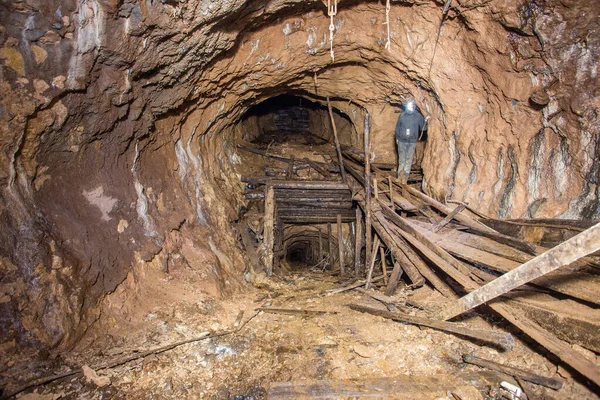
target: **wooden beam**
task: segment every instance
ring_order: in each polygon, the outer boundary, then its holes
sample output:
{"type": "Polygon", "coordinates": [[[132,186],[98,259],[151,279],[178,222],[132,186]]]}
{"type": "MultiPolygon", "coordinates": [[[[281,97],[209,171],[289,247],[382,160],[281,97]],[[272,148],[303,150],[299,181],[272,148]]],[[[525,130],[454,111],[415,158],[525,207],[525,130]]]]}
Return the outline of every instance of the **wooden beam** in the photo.
{"type": "MultiPolygon", "coordinates": [[[[425,283],[424,279],[412,262],[406,255],[404,251],[397,244],[391,228],[391,225],[379,210],[374,211],[374,219],[373,224],[376,228],[377,231],[384,240],[384,242],[400,263],[400,264],[415,287],[420,287],[425,283]]],[[[387,295],[391,295],[395,290],[398,283],[399,276],[395,282],[391,278],[389,285],[390,285],[389,290],[385,290],[387,295]]]]}
{"type": "Polygon", "coordinates": [[[472,355],[463,355],[463,361],[467,363],[490,369],[504,373],[510,376],[517,377],[529,382],[544,386],[556,390],[560,389],[563,385],[562,381],[555,379],[546,377],[516,368],[501,364],[490,360],[486,360],[472,355]]]}
{"type": "MultiPolygon", "coordinates": [[[[450,287],[438,277],[435,273],[423,260],[420,255],[416,253],[410,245],[404,240],[399,232],[398,232],[393,225],[392,228],[396,234],[395,242],[424,278],[437,290],[445,297],[453,299],[457,298],[457,297],[450,287]]],[[[386,294],[391,295],[394,291],[396,287],[388,287],[386,290],[386,294]]]]}
{"type": "Polygon", "coordinates": [[[269,183],[276,189],[307,189],[312,190],[316,189],[337,190],[349,190],[347,184],[337,182],[327,181],[301,180],[273,180],[269,183]]]}
{"type": "Polygon", "coordinates": [[[469,328],[459,324],[446,322],[422,317],[413,316],[401,313],[386,311],[355,304],[351,304],[347,306],[353,310],[378,316],[400,322],[403,322],[415,325],[428,327],[457,335],[490,343],[503,348],[503,349],[510,350],[514,344],[514,338],[510,334],[497,331],[476,329],[469,328]]]}
{"type": "Polygon", "coordinates": [[[274,189],[270,184],[265,187],[265,203],[264,226],[264,231],[263,236],[266,253],[265,259],[266,267],[266,272],[268,276],[271,276],[273,271],[274,230],[275,208],[275,202],[274,189]]]}
{"type": "Polygon", "coordinates": [[[365,188],[365,203],[364,207],[365,219],[365,265],[371,258],[371,240],[372,236],[371,227],[371,189],[370,150],[370,142],[369,133],[370,129],[369,122],[369,114],[365,109],[364,124],[364,132],[363,136],[365,165],[364,172],[363,184],[365,188]]]}
{"type": "Polygon", "coordinates": [[[343,182],[347,182],[344,166],[343,158],[340,146],[340,144],[335,123],[332,108],[330,102],[329,97],[327,97],[327,102],[328,110],[333,130],[336,149],[337,150],[338,160],[343,182]]]}
{"type": "Polygon", "coordinates": [[[559,339],[532,321],[522,312],[505,304],[496,302],[489,305],[493,310],[497,312],[508,321],[555,355],[597,385],[600,386],[600,368],[594,363],[576,351],[567,343],[559,339]]]}
{"type": "Polygon", "coordinates": [[[493,281],[464,296],[453,304],[445,308],[440,315],[444,320],[450,319],[531,281],[596,251],[600,250],[600,223],[592,227],[507,273],[499,277],[493,281]]]}

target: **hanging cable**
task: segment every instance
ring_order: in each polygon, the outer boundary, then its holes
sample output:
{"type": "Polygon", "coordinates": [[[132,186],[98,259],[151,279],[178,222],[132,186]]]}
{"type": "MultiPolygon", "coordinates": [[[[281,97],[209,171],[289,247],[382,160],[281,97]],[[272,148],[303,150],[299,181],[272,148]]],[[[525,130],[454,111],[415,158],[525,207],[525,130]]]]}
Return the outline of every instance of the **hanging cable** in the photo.
{"type": "Polygon", "coordinates": [[[328,0],[328,15],[330,18],[329,32],[330,50],[330,55],[333,62],[334,60],[333,41],[333,37],[335,28],[334,21],[334,16],[337,15],[337,0],[333,0],[333,5],[330,4],[332,0],[328,0]]]}
{"type": "Polygon", "coordinates": [[[390,30],[389,13],[391,8],[390,1],[391,0],[386,0],[386,20],[385,24],[387,28],[387,40],[385,45],[385,49],[390,49],[390,43],[391,45],[390,38],[390,30]]]}

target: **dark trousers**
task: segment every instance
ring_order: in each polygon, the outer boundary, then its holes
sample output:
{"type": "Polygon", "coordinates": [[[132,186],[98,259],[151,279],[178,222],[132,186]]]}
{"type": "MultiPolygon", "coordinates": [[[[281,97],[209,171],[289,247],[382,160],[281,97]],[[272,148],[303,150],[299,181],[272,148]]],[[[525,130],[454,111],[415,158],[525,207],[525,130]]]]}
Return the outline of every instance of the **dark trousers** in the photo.
{"type": "Polygon", "coordinates": [[[401,173],[404,172],[404,179],[408,180],[416,147],[416,142],[406,142],[396,141],[397,146],[398,158],[398,167],[397,174],[398,178],[402,177],[401,173]]]}

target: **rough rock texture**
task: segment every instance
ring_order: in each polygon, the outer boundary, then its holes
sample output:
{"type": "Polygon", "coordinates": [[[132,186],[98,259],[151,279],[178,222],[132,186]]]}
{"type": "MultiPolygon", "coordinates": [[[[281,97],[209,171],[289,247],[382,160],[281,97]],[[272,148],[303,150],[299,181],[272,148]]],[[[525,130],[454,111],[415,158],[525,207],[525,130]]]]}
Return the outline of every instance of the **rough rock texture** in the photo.
{"type": "Polygon", "coordinates": [[[292,92],[320,102],[329,95],[335,107],[350,118],[355,127],[342,141],[360,147],[364,113],[369,112],[376,160],[391,161],[394,157],[392,134],[397,113],[386,101],[413,95],[431,120],[423,164],[427,191],[438,197],[458,198],[487,213],[503,217],[536,216],[599,217],[598,188],[600,132],[597,68],[600,50],[597,1],[455,1],[443,21],[441,1],[393,2],[390,17],[391,50],[386,50],[385,8],[377,2],[342,1],[334,21],[334,63],[329,56],[329,22],[323,2],[310,0],[247,1],[67,0],[0,1],[0,218],[1,337],[48,347],[72,345],[98,316],[97,305],[104,295],[117,289],[133,266],[182,256],[194,269],[209,269],[219,295],[234,292],[242,278],[244,260],[230,225],[242,205],[234,145],[236,122],[251,105],[275,95],[292,92]]]}

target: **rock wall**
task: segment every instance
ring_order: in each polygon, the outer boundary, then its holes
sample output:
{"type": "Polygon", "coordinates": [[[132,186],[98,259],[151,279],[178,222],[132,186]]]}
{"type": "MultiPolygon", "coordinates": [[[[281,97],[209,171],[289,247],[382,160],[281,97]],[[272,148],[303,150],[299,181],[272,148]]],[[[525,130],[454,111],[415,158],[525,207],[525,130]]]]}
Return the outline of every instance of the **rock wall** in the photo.
{"type": "Polygon", "coordinates": [[[385,8],[377,2],[342,1],[334,20],[334,63],[329,55],[329,22],[323,2],[310,0],[245,1],[89,0],[18,0],[0,3],[0,258],[2,338],[51,347],[72,345],[97,317],[97,303],[120,284],[132,268],[173,253],[200,260],[192,268],[213,268],[206,280],[213,280],[219,296],[238,289],[245,263],[231,226],[241,205],[241,185],[233,168],[238,161],[232,144],[237,120],[255,103],[290,91],[321,102],[329,95],[335,107],[350,117],[356,129],[343,142],[360,148],[364,117],[368,112],[376,160],[392,161],[395,108],[388,104],[413,95],[431,120],[423,164],[427,191],[437,197],[458,198],[487,213],[503,217],[533,216],[599,217],[598,189],[600,132],[597,64],[599,60],[598,9],[595,0],[506,2],[455,1],[444,19],[441,1],[393,2],[390,14],[390,50],[386,50],[385,8]],[[175,238],[182,229],[194,238],[183,252],[175,238]],[[230,258],[205,263],[208,252],[217,258],[226,251],[230,258]]]}

